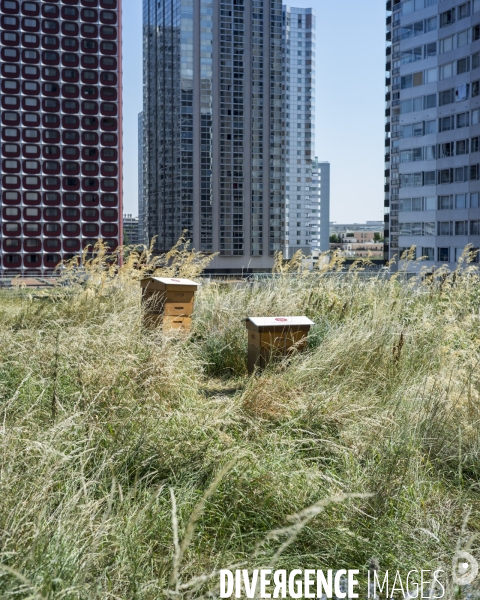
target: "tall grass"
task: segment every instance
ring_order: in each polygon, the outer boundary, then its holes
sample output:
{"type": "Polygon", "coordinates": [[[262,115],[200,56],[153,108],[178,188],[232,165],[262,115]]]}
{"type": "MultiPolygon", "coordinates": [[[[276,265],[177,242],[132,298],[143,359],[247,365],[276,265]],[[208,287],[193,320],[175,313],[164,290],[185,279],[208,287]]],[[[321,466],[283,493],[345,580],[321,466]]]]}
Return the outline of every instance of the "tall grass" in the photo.
{"type": "Polygon", "coordinates": [[[205,283],[197,294],[192,335],[185,339],[142,330],[139,278],[146,271],[197,277],[207,260],[180,245],[168,260],[132,254],[124,267],[108,271],[101,256],[87,266],[88,279],[83,281],[70,269],[62,285],[42,293],[0,291],[0,598],[143,599],[217,596],[217,570],[234,564],[249,568],[274,564],[283,568],[361,568],[364,575],[373,556],[383,569],[449,569],[454,550],[466,547],[479,530],[480,434],[480,289],[478,276],[465,264],[454,275],[442,271],[429,278],[364,278],[360,267],[341,275],[335,267],[311,274],[282,272],[269,282],[241,284],[205,283]],[[315,322],[307,350],[248,378],[246,371],[247,341],[243,318],[305,314],[315,322]]]}

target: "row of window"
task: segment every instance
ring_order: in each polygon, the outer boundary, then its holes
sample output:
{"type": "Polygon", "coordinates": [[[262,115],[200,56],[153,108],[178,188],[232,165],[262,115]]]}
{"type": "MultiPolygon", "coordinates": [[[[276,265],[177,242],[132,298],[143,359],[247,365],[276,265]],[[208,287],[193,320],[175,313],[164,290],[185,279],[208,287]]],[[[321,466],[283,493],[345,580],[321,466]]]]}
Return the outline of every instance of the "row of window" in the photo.
{"type": "Polygon", "coordinates": [[[61,172],[65,175],[79,175],[81,170],[82,175],[87,176],[98,176],[100,172],[103,177],[115,177],[118,173],[118,166],[113,163],[106,163],[99,165],[98,163],[84,162],[81,165],[77,162],[66,161],[61,164],[55,161],[46,160],[41,165],[39,161],[30,160],[22,161],[7,159],[2,161],[2,172],[9,174],[19,174],[22,172],[28,174],[38,174],[42,172],[47,175],[52,174],[56,175],[61,172]]]}
{"type": "MultiPolygon", "coordinates": [[[[63,131],[47,129],[42,131],[39,129],[24,129],[21,131],[15,128],[2,128],[2,139],[7,142],[19,142],[21,138],[26,144],[39,143],[42,139],[45,144],[58,144],[62,140],[63,143],[68,145],[79,144],[81,138],[82,144],[89,145],[97,145],[99,141],[102,146],[113,147],[118,145],[118,139],[117,134],[109,133],[102,133],[99,137],[98,133],[87,132],[83,131],[81,135],[79,131],[63,131]],[[90,133],[96,137],[87,136],[90,133]]],[[[72,128],[77,130],[77,127],[72,128]]]]}
{"type": "MultiPolygon", "coordinates": [[[[45,205],[54,205],[59,204],[62,197],[60,193],[56,192],[45,192],[42,197],[41,193],[37,191],[27,191],[23,193],[23,202],[26,204],[40,204],[42,198],[45,205]]],[[[1,198],[5,204],[19,204],[22,198],[20,191],[3,191],[1,198]]],[[[118,199],[117,195],[112,193],[106,193],[101,195],[101,204],[107,206],[116,206],[118,199]]],[[[80,195],[74,192],[63,193],[63,200],[64,204],[79,204],[80,195]]],[[[83,204],[94,203],[98,204],[99,199],[99,195],[95,193],[83,193],[82,198],[83,204]]]]}
{"type": "MultiPolygon", "coordinates": [[[[0,3],[0,11],[6,14],[17,14],[21,8],[22,14],[34,16],[39,15],[40,9],[40,2],[20,2],[16,0],[2,0],[0,3]]],[[[76,6],[79,4],[86,7],[94,8],[99,6],[99,0],[69,0],[63,0],[63,5],[76,6]]],[[[58,0],[50,0],[51,4],[43,4],[42,10],[43,16],[55,16],[59,10],[55,3],[58,3],[58,0]]],[[[113,10],[117,8],[117,0],[100,0],[100,7],[113,10]]]]}
{"type": "Polygon", "coordinates": [[[6,220],[18,220],[22,218],[27,221],[37,221],[43,218],[45,220],[58,220],[62,219],[66,221],[78,221],[81,219],[87,221],[117,221],[118,219],[118,212],[116,209],[106,208],[99,210],[96,208],[85,208],[81,210],[77,208],[65,208],[62,210],[56,207],[38,208],[40,207],[27,207],[22,210],[17,207],[8,206],[3,208],[2,216],[6,220]]]}
{"type": "MultiPolygon", "coordinates": [[[[116,39],[117,33],[116,27],[109,25],[99,25],[81,23],[80,27],[76,22],[44,19],[39,20],[26,18],[20,19],[14,16],[0,16],[0,27],[5,31],[10,31],[15,32],[22,31],[30,33],[36,33],[41,32],[47,35],[58,35],[61,29],[63,35],[72,36],[76,36],[80,35],[87,38],[96,38],[100,33],[100,37],[104,39],[116,39]]],[[[113,19],[107,22],[116,23],[116,17],[115,13],[109,13],[109,15],[113,15],[113,19]]],[[[96,22],[98,18],[89,20],[92,22],[96,22]]]]}
{"type": "MultiPolygon", "coordinates": [[[[457,248],[441,247],[437,248],[429,247],[422,247],[417,250],[417,257],[429,261],[434,261],[436,254],[438,262],[458,262],[464,253],[465,249],[461,247],[457,248]]],[[[472,249],[470,255],[473,263],[478,263],[478,249],[472,249]]],[[[400,256],[410,249],[402,247],[404,248],[400,248],[400,256]]]]}
{"type": "Polygon", "coordinates": [[[435,67],[403,76],[397,76],[393,78],[393,89],[407,89],[447,79],[457,75],[463,74],[480,67],[480,53],[478,52],[471,56],[468,56],[445,64],[438,67],[435,67]]]}
{"type": "Polygon", "coordinates": [[[478,192],[467,194],[445,195],[440,196],[408,198],[400,199],[398,205],[400,212],[411,212],[409,211],[419,212],[439,210],[448,210],[474,208],[480,208],[478,192]]]}
{"type": "Polygon", "coordinates": [[[401,187],[414,187],[440,185],[463,182],[474,181],[479,181],[479,164],[473,165],[443,169],[404,174],[400,174],[399,182],[401,187]]]}
{"type": "MultiPolygon", "coordinates": [[[[472,11],[476,12],[480,10],[480,0],[474,0],[465,2],[447,11],[442,12],[440,15],[440,26],[441,28],[449,26],[455,22],[469,17],[472,11]]],[[[437,5],[440,0],[405,0],[401,5],[401,16],[405,16],[430,6],[437,5]]]]}
{"type": "Polygon", "coordinates": [[[470,152],[474,153],[480,151],[480,140],[478,136],[473,138],[448,142],[436,145],[401,150],[398,154],[394,154],[391,158],[393,164],[397,163],[414,162],[426,160],[433,160],[468,154],[470,152]]]}
{"type": "MultiPolygon", "coordinates": [[[[116,34],[107,36],[104,28],[104,35],[101,36],[104,41],[97,42],[98,33],[96,25],[88,25],[88,29],[92,31],[92,35],[86,36],[75,44],[71,42],[67,42],[68,46],[71,50],[80,47],[81,51],[87,53],[95,53],[99,51],[103,54],[112,55],[117,54],[117,44],[111,40],[116,40],[116,34]]],[[[40,36],[32,33],[19,33],[11,31],[1,31],[0,38],[3,46],[14,47],[21,45],[26,48],[40,48],[40,36]]],[[[48,50],[58,50],[60,47],[60,37],[53,35],[41,35],[42,47],[48,50]]],[[[62,23],[62,35],[67,39],[74,39],[69,36],[79,37],[78,26],[71,23],[62,23]]],[[[86,34],[87,26],[83,26],[86,34]]],[[[109,27],[108,30],[114,29],[109,27]]]]}
{"type": "Polygon", "coordinates": [[[466,220],[460,221],[448,221],[430,222],[400,223],[399,228],[400,235],[417,236],[431,236],[435,235],[442,236],[467,236],[469,235],[476,236],[480,235],[480,220],[474,220],[470,221],[466,220]]]}
{"type": "Polygon", "coordinates": [[[13,28],[18,30],[20,26],[22,30],[35,32],[40,30],[40,24],[49,19],[62,19],[68,21],[76,21],[80,20],[86,23],[95,23],[98,21],[103,24],[112,25],[117,25],[117,16],[116,12],[103,10],[99,11],[89,8],[78,9],[71,6],[64,6],[60,9],[58,6],[45,4],[42,5],[42,14],[40,19],[34,18],[40,14],[40,3],[36,3],[37,7],[37,13],[21,17],[12,16],[17,13],[10,12],[0,18],[0,22],[1,26],[7,29],[13,28]]]}
{"type": "MultiPolygon", "coordinates": [[[[43,266],[52,269],[56,267],[62,260],[62,257],[58,254],[45,254],[42,262],[42,256],[35,254],[28,254],[23,257],[23,262],[21,255],[15,254],[6,254],[3,258],[3,267],[7,269],[21,269],[22,263],[26,269],[39,269],[43,266]]],[[[112,252],[118,247],[118,241],[114,239],[109,240],[107,239],[105,243],[112,252]]],[[[90,249],[94,247],[96,240],[83,240],[84,247],[90,249]]],[[[74,254],[66,254],[63,258],[64,259],[74,258],[74,254]]],[[[76,250],[70,250],[70,252],[74,252],[76,250]]]]}
{"type": "MultiPolygon", "coordinates": [[[[480,24],[474,27],[463,31],[450,36],[439,41],[437,47],[437,42],[433,42],[416,47],[404,50],[400,50],[400,44],[394,45],[393,60],[393,66],[396,70],[403,65],[436,56],[438,54],[444,54],[456,49],[464,47],[475,41],[480,40],[480,24]]],[[[462,64],[456,69],[463,69],[462,64]]]]}
{"type": "Polygon", "coordinates": [[[27,64],[37,64],[41,62],[49,66],[55,66],[61,63],[66,67],[77,67],[81,62],[82,68],[98,69],[99,67],[106,70],[115,70],[117,67],[117,61],[115,57],[109,56],[101,56],[100,59],[95,55],[89,54],[78,54],[78,40],[71,40],[71,38],[64,38],[62,41],[64,52],[60,53],[56,51],[46,50],[40,51],[33,49],[2,48],[1,52],[1,56],[3,63],[17,63],[21,61],[27,64]],[[66,41],[70,41],[77,46],[74,53],[71,48],[66,46],[66,41]]]}
{"type": "MultiPolygon", "coordinates": [[[[5,252],[21,252],[22,250],[26,252],[41,252],[42,250],[46,252],[57,252],[62,250],[67,251],[76,246],[81,244],[80,240],[69,237],[63,240],[57,239],[47,238],[43,240],[37,238],[27,237],[22,240],[18,238],[5,238],[2,245],[5,252]]],[[[118,227],[106,224],[102,229],[102,234],[99,226],[95,224],[84,224],[82,227],[83,236],[87,238],[98,238],[100,235],[108,237],[113,237],[118,235],[118,227]],[[109,228],[108,230],[103,228],[109,228]]]]}
{"type": "Polygon", "coordinates": [[[116,119],[111,117],[104,117],[100,119],[94,116],[85,116],[81,118],[74,116],[62,116],[56,115],[44,116],[41,120],[41,115],[37,113],[27,112],[20,113],[11,111],[6,111],[2,113],[1,120],[4,125],[9,126],[17,126],[21,124],[27,127],[39,127],[43,121],[43,127],[60,127],[60,123],[64,128],[73,129],[78,129],[81,123],[82,129],[89,130],[96,129],[100,126],[101,130],[106,131],[116,131],[118,123],[116,119]]]}
{"type": "MultiPolygon", "coordinates": [[[[63,158],[65,160],[80,160],[80,156],[83,161],[95,161],[114,162],[118,160],[118,153],[116,149],[110,148],[104,148],[100,149],[90,147],[68,146],[61,147],[53,145],[49,145],[41,147],[36,145],[24,145],[22,149],[19,144],[2,144],[2,153],[4,157],[13,158],[19,158],[23,149],[23,156],[28,159],[32,159],[40,158],[43,149],[43,158],[47,160],[63,158]]],[[[23,169],[36,169],[39,164],[35,161],[28,161],[28,165],[24,160],[23,165],[23,169]]]]}
{"type": "MultiPolygon", "coordinates": [[[[1,89],[4,94],[17,94],[21,93],[26,96],[38,96],[40,93],[48,99],[57,98],[61,95],[67,98],[79,98],[79,88],[77,85],[65,84],[61,86],[57,83],[45,82],[41,84],[35,81],[26,80],[22,82],[15,80],[6,79],[1,81],[1,89]]],[[[95,85],[85,85],[81,87],[81,96],[86,99],[97,100],[100,94],[101,100],[113,102],[117,100],[117,89],[112,87],[101,87],[100,90],[95,85]]]]}
{"type": "Polygon", "coordinates": [[[80,180],[78,177],[64,177],[62,181],[59,177],[46,176],[42,178],[37,176],[28,176],[21,177],[17,175],[3,175],[2,180],[3,188],[7,190],[19,190],[22,186],[26,190],[40,190],[43,185],[44,190],[55,191],[62,188],[67,191],[76,191],[82,189],[86,191],[94,192],[100,190],[107,192],[115,192],[118,188],[118,181],[115,179],[106,178],[98,180],[89,178],[80,180]]]}
{"type": "Polygon", "coordinates": [[[81,80],[83,84],[92,85],[96,85],[99,81],[101,85],[114,86],[117,84],[117,77],[116,73],[109,71],[94,71],[86,69],[79,72],[77,69],[66,68],[62,69],[60,74],[60,70],[55,67],[39,67],[31,65],[21,67],[15,64],[2,64],[0,72],[3,77],[11,79],[18,79],[20,76],[23,79],[37,80],[41,78],[45,81],[50,81],[57,82],[61,80],[67,82],[77,82],[81,80]]]}
{"type": "Polygon", "coordinates": [[[411,24],[404,25],[395,31],[393,39],[394,42],[401,40],[407,39],[421,35],[436,30],[438,27],[438,20],[436,16],[430,18],[421,20],[411,24]]]}
{"type": "Polygon", "coordinates": [[[420,121],[413,123],[402,125],[393,125],[393,137],[401,137],[403,138],[418,137],[434,133],[441,132],[449,131],[479,124],[480,122],[480,109],[476,109],[471,111],[459,113],[455,115],[451,115],[444,117],[438,118],[438,129],[437,126],[437,120],[420,121]]]}
{"type": "MultiPolygon", "coordinates": [[[[22,240],[17,238],[8,238],[3,240],[3,250],[6,252],[21,252],[22,250],[26,252],[40,252],[43,250],[46,252],[62,251],[62,245],[64,251],[68,251],[79,244],[80,247],[80,240],[69,238],[63,240],[63,242],[57,239],[46,239],[43,241],[37,238],[25,238],[22,244],[22,240]]],[[[88,231],[85,231],[84,236],[90,238],[101,235],[98,225],[89,224],[83,226],[84,231],[87,227],[92,228],[88,231]]]]}
{"type": "Polygon", "coordinates": [[[48,98],[41,100],[35,97],[28,97],[10,96],[2,95],[1,100],[1,105],[4,110],[22,110],[26,112],[31,111],[41,111],[55,113],[54,117],[45,117],[46,126],[56,121],[61,122],[58,113],[61,111],[68,114],[77,114],[81,112],[86,115],[97,115],[99,110],[103,116],[117,116],[117,106],[115,103],[105,102],[100,103],[92,101],[82,101],[81,103],[76,100],[66,100],[60,101],[56,99],[48,98]]]}
{"type": "MultiPolygon", "coordinates": [[[[3,233],[6,238],[12,238],[22,236],[26,238],[37,237],[42,235],[46,238],[53,238],[62,236],[67,237],[78,237],[81,235],[88,236],[98,235],[98,229],[99,225],[92,223],[85,223],[81,225],[77,223],[66,223],[62,225],[53,222],[43,224],[43,226],[38,223],[25,223],[21,225],[17,223],[8,222],[3,224],[3,233]]],[[[106,237],[110,237],[118,235],[118,225],[111,223],[105,223],[100,226],[100,233],[106,237]]]]}

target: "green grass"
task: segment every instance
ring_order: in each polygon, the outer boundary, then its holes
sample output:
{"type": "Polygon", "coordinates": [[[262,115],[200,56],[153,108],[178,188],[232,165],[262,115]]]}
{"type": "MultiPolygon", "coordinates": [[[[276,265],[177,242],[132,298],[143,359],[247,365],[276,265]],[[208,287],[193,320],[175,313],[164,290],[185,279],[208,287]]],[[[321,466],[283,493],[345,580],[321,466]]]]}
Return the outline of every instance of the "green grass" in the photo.
{"type": "Polygon", "coordinates": [[[142,331],[138,274],[127,267],[118,277],[96,273],[85,286],[76,283],[46,291],[43,299],[26,291],[0,291],[0,598],[149,599],[214,595],[219,579],[207,577],[218,569],[240,564],[248,568],[275,564],[280,568],[361,568],[364,575],[371,558],[377,557],[383,570],[450,568],[453,552],[468,545],[471,536],[479,533],[480,432],[480,281],[476,275],[442,277],[441,272],[434,281],[363,278],[354,270],[348,275],[322,273],[291,278],[287,273],[270,282],[244,285],[207,284],[197,294],[193,331],[189,339],[142,331]],[[308,350],[249,378],[246,372],[247,343],[244,317],[305,314],[314,321],[308,350]],[[300,512],[316,504],[311,514],[300,512]]]}

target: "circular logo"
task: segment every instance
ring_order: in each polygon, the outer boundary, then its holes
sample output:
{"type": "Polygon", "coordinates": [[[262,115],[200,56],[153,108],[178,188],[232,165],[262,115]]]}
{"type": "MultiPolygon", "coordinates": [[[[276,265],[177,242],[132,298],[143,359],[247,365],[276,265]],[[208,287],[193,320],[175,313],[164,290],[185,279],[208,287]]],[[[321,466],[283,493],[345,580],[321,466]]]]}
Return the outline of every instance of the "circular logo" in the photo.
{"type": "Polygon", "coordinates": [[[288,322],[288,319],[286,318],[275,318],[275,321],[282,322],[288,322]]]}
{"type": "Polygon", "coordinates": [[[478,574],[479,566],[475,558],[469,553],[462,551],[457,551],[454,555],[452,563],[452,572],[453,582],[457,585],[462,586],[470,584],[475,580],[478,574]]]}

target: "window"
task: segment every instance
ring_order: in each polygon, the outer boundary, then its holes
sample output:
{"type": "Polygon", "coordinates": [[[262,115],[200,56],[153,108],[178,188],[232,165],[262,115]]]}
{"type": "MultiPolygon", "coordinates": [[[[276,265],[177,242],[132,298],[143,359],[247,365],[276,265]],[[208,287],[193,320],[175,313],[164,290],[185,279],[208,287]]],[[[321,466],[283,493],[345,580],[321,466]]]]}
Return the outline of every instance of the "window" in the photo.
{"type": "Polygon", "coordinates": [[[449,248],[438,248],[438,261],[441,262],[449,262],[450,250],[449,248]]]}
{"type": "Polygon", "coordinates": [[[425,135],[436,133],[437,129],[436,122],[436,120],[432,120],[430,121],[425,121],[424,124],[424,129],[425,135]]]}
{"type": "Polygon", "coordinates": [[[413,186],[415,187],[423,185],[423,173],[419,172],[418,173],[400,174],[400,187],[409,187],[413,186]]]}
{"type": "MultiPolygon", "coordinates": [[[[437,81],[438,79],[438,71],[436,67],[435,68],[429,69],[425,71],[425,82],[420,76],[417,83],[415,81],[415,75],[417,74],[414,74],[414,86],[417,85],[422,85],[422,83],[432,83],[437,81]]],[[[419,74],[422,75],[422,73],[419,74]]]]}
{"type": "Polygon", "coordinates": [[[445,222],[438,222],[438,235],[444,236],[448,236],[452,235],[453,229],[452,224],[453,226],[453,223],[449,221],[445,222]]]}
{"type": "Polygon", "coordinates": [[[479,124],[480,120],[480,110],[478,109],[474,110],[473,109],[471,116],[471,123],[472,125],[476,125],[479,124]]]}
{"type": "Polygon", "coordinates": [[[470,150],[472,153],[480,151],[479,150],[479,137],[477,136],[478,137],[471,138],[471,142],[470,146],[471,150],[470,150]]]}
{"type": "Polygon", "coordinates": [[[424,149],[424,160],[435,160],[436,158],[436,147],[434,146],[426,146],[424,149]]]}
{"type": "Polygon", "coordinates": [[[459,128],[468,127],[469,125],[469,115],[468,111],[463,113],[457,114],[456,125],[457,129],[459,128]]]}
{"type": "Polygon", "coordinates": [[[470,57],[464,57],[464,58],[457,60],[457,66],[456,71],[457,75],[459,75],[468,72],[470,69],[470,57]]]}
{"type": "Polygon", "coordinates": [[[449,131],[450,130],[454,129],[454,116],[446,116],[448,117],[443,117],[439,119],[439,132],[449,131]]]}
{"type": "Polygon", "coordinates": [[[463,209],[467,208],[467,195],[465,194],[457,194],[455,197],[455,205],[457,209],[463,209]]]}
{"type": "Polygon", "coordinates": [[[407,211],[411,211],[411,199],[400,199],[399,204],[399,210],[402,212],[407,211]]]}
{"type": "Polygon", "coordinates": [[[422,258],[423,256],[425,260],[432,261],[434,260],[434,248],[430,247],[423,247],[422,250],[422,258]]]}
{"type": "Polygon", "coordinates": [[[438,171],[438,184],[449,184],[453,182],[453,169],[444,169],[438,171]]]}
{"type": "Polygon", "coordinates": [[[439,144],[439,158],[445,158],[450,157],[454,155],[454,142],[446,142],[448,143],[439,144]]]}
{"type": "Polygon", "coordinates": [[[454,169],[454,178],[455,182],[459,182],[468,181],[468,170],[466,173],[466,167],[458,167],[454,169]]]}
{"type": "Polygon", "coordinates": [[[448,26],[454,23],[455,21],[455,9],[453,8],[440,14],[440,28],[443,28],[448,26]]]}
{"type": "Polygon", "coordinates": [[[474,220],[470,221],[470,235],[480,235],[480,221],[478,220],[474,220]]]}
{"type": "Polygon", "coordinates": [[[439,196],[438,201],[438,209],[441,210],[449,210],[453,209],[453,196],[447,195],[445,196],[439,196]]]}
{"type": "Polygon", "coordinates": [[[428,32],[433,31],[437,29],[437,17],[435,16],[425,20],[425,32],[428,32]]]}
{"type": "Polygon", "coordinates": [[[471,42],[470,37],[470,30],[468,29],[457,34],[457,47],[459,48],[463,47],[467,45],[471,42]]]}
{"type": "Polygon", "coordinates": [[[453,47],[454,36],[450,36],[441,40],[440,39],[440,44],[441,54],[446,53],[452,51],[454,46],[453,47]]]}
{"type": "Polygon", "coordinates": [[[469,141],[467,140],[461,140],[456,142],[456,155],[463,155],[468,154],[469,146],[469,141]]]}
{"type": "Polygon", "coordinates": [[[431,94],[424,97],[424,108],[426,109],[435,108],[436,106],[436,94],[431,94]]]}
{"type": "Polygon", "coordinates": [[[433,43],[426,44],[424,48],[424,57],[426,58],[436,56],[437,52],[437,46],[436,42],[431,42],[433,43]]]}
{"type": "Polygon", "coordinates": [[[466,2],[458,7],[458,20],[465,19],[463,18],[468,18],[470,15],[470,2],[466,2]]]}
{"type": "Polygon", "coordinates": [[[475,193],[471,193],[470,196],[470,207],[473,208],[479,208],[479,193],[477,192],[475,193]]]}
{"type": "Polygon", "coordinates": [[[412,198],[412,211],[422,211],[422,198],[412,198]]]}
{"type": "Polygon", "coordinates": [[[480,65],[480,53],[476,52],[478,53],[473,54],[472,57],[472,70],[475,69],[477,69],[480,65]]]}
{"type": "Polygon", "coordinates": [[[440,79],[443,80],[449,78],[453,76],[453,66],[454,64],[455,63],[451,62],[440,66],[440,79]]]}
{"type": "Polygon", "coordinates": [[[436,183],[436,171],[426,171],[428,172],[424,172],[424,184],[425,186],[430,185],[435,185],[436,183]]]}
{"type": "Polygon", "coordinates": [[[437,202],[437,198],[435,197],[427,197],[423,199],[424,201],[424,210],[427,211],[436,210],[437,202]]]}

